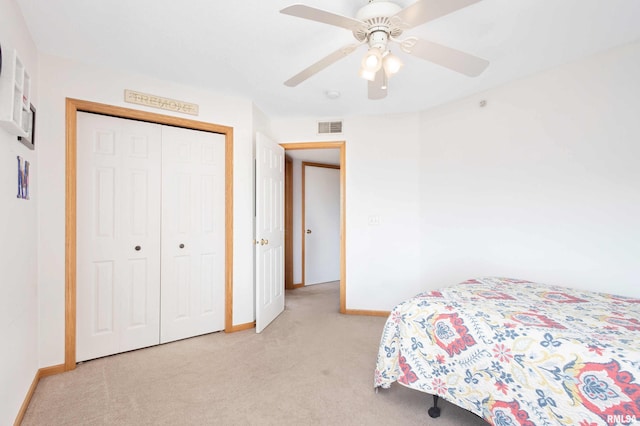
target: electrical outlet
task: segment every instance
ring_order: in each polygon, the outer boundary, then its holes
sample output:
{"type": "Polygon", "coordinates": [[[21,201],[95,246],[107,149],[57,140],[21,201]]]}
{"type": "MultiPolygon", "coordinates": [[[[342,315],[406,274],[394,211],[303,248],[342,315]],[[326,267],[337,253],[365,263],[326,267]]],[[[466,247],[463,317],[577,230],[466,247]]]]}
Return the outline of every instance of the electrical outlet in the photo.
{"type": "Polygon", "coordinates": [[[376,215],[372,215],[368,216],[368,224],[369,226],[373,226],[380,225],[381,221],[381,220],[380,216],[376,215]]]}

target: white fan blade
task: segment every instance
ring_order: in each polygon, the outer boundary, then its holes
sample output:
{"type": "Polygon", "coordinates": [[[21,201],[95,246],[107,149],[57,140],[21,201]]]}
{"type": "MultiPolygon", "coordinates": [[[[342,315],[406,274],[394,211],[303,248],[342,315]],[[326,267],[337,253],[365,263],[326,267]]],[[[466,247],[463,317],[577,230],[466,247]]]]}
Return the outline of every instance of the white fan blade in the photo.
{"type": "Polygon", "coordinates": [[[428,41],[419,39],[414,39],[415,44],[409,48],[403,48],[404,51],[418,57],[471,77],[479,76],[489,65],[489,61],[452,48],[428,41]]]}
{"type": "Polygon", "coordinates": [[[394,16],[398,18],[402,21],[402,28],[407,29],[412,28],[438,18],[475,3],[482,0],[418,0],[413,4],[405,8],[394,16]]]}
{"type": "Polygon", "coordinates": [[[384,99],[387,95],[387,78],[385,74],[384,68],[381,68],[376,74],[374,81],[368,81],[368,98],[372,100],[384,99]]]}
{"type": "Polygon", "coordinates": [[[355,19],[325,11],[301,4],[295,4],[285,8],[280,11],[281,13],[314,21],[336,26],[344,28],[348,30],[353,31],[365,24],[363,22],[355,19]]]}
{"type": "Polygon", "coordinates": [[[345,46],[338,50],[332,53],[305,69],[288,80],[284,84],[290,87],[294,87],[325,68],[343,58],[353,52],[361,44],[354,44],[345,46]]]}

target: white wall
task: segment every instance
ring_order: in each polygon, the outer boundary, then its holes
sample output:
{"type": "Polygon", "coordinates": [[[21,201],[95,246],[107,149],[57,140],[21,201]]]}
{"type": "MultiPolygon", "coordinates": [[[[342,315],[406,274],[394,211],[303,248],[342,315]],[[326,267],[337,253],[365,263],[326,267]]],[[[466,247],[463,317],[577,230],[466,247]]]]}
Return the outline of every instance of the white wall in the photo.
{"type": "Polygon", "coordinates": [[[42,88],[38,118],[41,141],[39,149],[41,178],[39,191],[41,211],[47,213],[40,216],[39,225],[41,231],[39,241],[40,260],[39,268],[40,316],[40,366],[60,365],[64,360],[64,300],[65,278],[64,272],[65,216],[65,98],[69,97],[171,115],[180,114],[124,103],[124,89],[130,89],[195,103],[200,105],[200,116],[180,116],[233,127],[234,131],[234,255],[233,268],[234,286],[233,321],[235,325],[254,321],[253,308],[252,207],[253,203],[252,130],[254,109],[250,100],[222,96],[196,88],[183,86],[138,75],[129,74],[78,63],[42,54],[40,58],[41,76],[40,83],[42,88]]]}
{"type": "Polygon", "coordinates": [[[622,47],[423,113],[421,133],[421,186],[422,262],[421,279],[426,289],[447,285],[477,276],[498,275],[639,297],[640,266],[640,43],[622,47]],[[481,98],[488,102],[485,108],[478,107],[481,98]]]}
{"type": "MultiPolygon", "coordinates": [[[[418,292],[453,284],[472,277],[492,275],[505,276],[639,297],[637,278],[640,272],[640,166],[640,58],[640,43],[629,45],[421,113],[379,117],[344,117],[345,133],[332,139],[346,141],[347,309],[389,310],[398,302],[418,292]],[[368,225],[368,216],[380,216],[381,225],[368,225]],[[478,107],[481,99],[487,100],[487,107],[478,107]]],[[[272,120],[274,136],[278,142],[327,140],[315,134],[315,122],[323,117],[272,120]]]]}
{"type": "Polygon", "coordinates": [[[347,309],[388,310],[403,298],[416,293],[422,288],[419,279],[420,270],[419,193],[419,113],[371,117],[344,117],[344,134],[330,137],[316,134],[317,121],[323,117],[272,120],[272,131],[277,142],[286,142],[344,140],[346,144],[346,283],[347,288],[346,301],[347,309]],[[380,216],[380,225],[368,225],[369,216],[380,216]]]}
{"type": "MultiPolygon", "coordinates": [[[[17,141],[17,137],[0,128],[0,243],[0,333],[3,348],[0,352],[0,424],[8,425],[13,423],[38,369],[37,310],[37,262],[38,258],[37,241],[38,234],[37,221],[39,198],[38,184],[39,180],[39,152],[30,150],[17,141]],[[29,181],[30,200],[17,199],[17,155],[31,163],[29,181]]],[[[37,52],[18,7],[13,0],[0,0],[0,42],[3,52],[3,68],[0,84],[7,84],[10,80],[8,64],[12,49],[16,49],[32,79],[32,103],[38,109],[38,71],[37,52]]]]}

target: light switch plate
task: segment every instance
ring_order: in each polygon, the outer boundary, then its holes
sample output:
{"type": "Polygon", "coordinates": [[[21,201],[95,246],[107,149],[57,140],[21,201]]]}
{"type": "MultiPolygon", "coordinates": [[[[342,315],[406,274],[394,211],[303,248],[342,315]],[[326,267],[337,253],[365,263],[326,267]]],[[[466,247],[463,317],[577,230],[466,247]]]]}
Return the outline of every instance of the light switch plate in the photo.
{"type": "Polygon", "coordinates": [[[376,225],[380,225],[381,221],[381,220],[380,216],[376,215],[372,215],[368,216],[368,225],[372,226],[376,225]]]}

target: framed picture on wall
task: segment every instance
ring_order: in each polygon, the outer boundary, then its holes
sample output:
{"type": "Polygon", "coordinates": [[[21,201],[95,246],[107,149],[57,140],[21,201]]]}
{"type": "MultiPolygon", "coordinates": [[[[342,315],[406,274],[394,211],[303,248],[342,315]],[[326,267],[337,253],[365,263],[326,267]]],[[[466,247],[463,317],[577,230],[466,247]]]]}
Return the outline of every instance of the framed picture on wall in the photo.
{"type": "Polygon", "coordinates": [[[30,103],[30,110],[27,117],[26,117],[28,125],[27,132],[27,137],[18,137],[18,140],[30,149],[35,149],[35,127],[36,111],[34,106],[30,103]]]}

